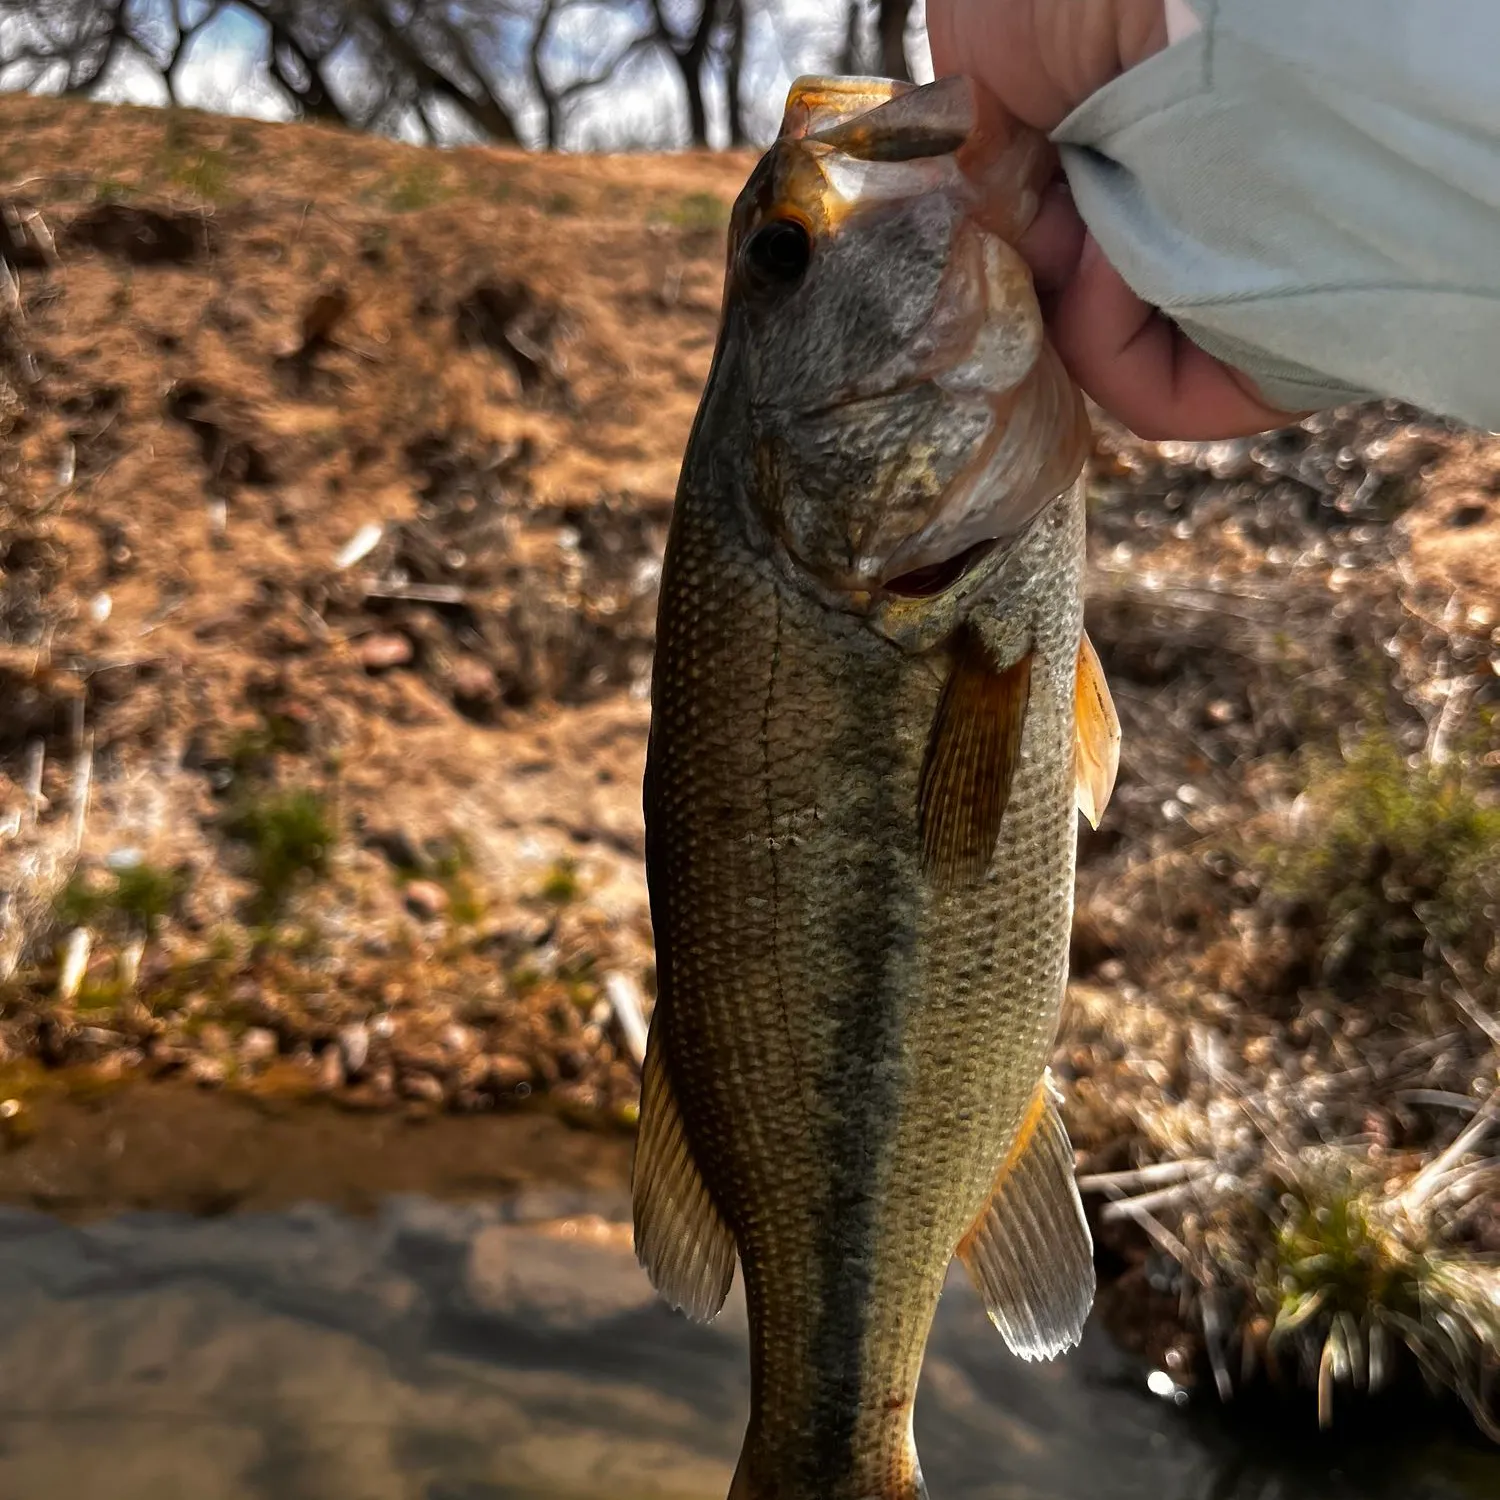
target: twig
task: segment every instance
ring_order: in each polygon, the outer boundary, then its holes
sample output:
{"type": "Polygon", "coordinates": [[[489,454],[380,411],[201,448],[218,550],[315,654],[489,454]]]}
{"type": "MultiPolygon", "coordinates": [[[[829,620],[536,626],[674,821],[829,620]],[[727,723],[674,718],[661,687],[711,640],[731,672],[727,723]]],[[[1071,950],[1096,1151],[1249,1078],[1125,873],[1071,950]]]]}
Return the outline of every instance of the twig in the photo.
{"type": "Polygon", "coordinates": [[[1211,1170],[1213,1163],[1206,1158],[1192,1158],[1149,1164],[1138,1168],[1078,1177],[1077,1186],[1081,1192],[1110,1192],[1115,1189],[1125,1193],[1137,1188],[1148,1188],[1161,1186],[1204,1174],[1211,1170]]]}
{"type": "Polygon", "coordinates": [[[31,742],[28,748],[24,778],[26,801],[24,824],[26,828],[34,827],[39,819],[43,803],[42,786],[45,757],[45,741],[38,739],[31,742]]]}
{"type": "Polygon", "coordinates": [[[604,990],[623,1035],[628,1049],[638,1067],[642,1064],[646,1049],[647,1030],[640,987],[632,976],[621,971],[610,971],[603,978],[604,990]]]}
{"type": "Polygon", "coordinates": [[[1192,1180],[1161,1188],[1133,1197],[1117,1199],[1105,1205],[1101,1211],[1101,1220],[1105,1222],[1116,1222],[1122,1219],[1135,1218],[1156,1209],[1173,1206],[1194,1196],[1198,1190],[1196,1181],[1192,1180]]]}
{"type": "Polygon", "coordinates": [[[76,996],[87,968],[92,942],[92,935],[86,927],[72,929],[65,940],[57,983],[57,998],[65,1002],[73,1000],[76,996]]]}
{"type": "Polygon", "coordinates": [[[1474,1118],[1445,1150],[1424,1168],[1400,1196],[1397,1203],[1403,1212],[1414,1217],[1437,1189],[1440,1179],[1484,1138],[1500,1114],[1500,1089],[1495,1089],[1474,1118]]]}
{"type": "Polygon", "coordinates": [[[94,738],[91,730],[82,735],[82,742],[75,759],[71,795],[71,836],[74,854],[78,853],[82,846],[89,806],[92,774],[94,738]]]}
{"type": "Polygon", "coordinates": [[[468,597],[468,591],[460,585],[385,583],[368,583],[364,590],[366,597],[396,599],[430,603],[455,605],[465,603],[468,597]]]}

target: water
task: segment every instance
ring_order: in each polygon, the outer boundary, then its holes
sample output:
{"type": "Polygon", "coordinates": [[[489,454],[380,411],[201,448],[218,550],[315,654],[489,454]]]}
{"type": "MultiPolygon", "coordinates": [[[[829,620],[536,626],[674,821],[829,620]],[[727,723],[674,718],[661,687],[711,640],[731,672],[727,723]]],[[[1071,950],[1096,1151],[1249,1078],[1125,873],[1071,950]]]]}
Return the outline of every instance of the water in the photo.
{"type": "MultiPolygon", "coordinates": [[[[0,1209],[0,1495],[11,1500],[548,1500],[723,1500],[748,1400],[742,1307],[737,1295],[716,1325],[692,1326],[654,1301],[629,1251],[618,1191],[579,1196],[532,1188],[499,1207],[462,1207],[411,1197],[390,1199],[370,1218],[321,1207],[199,1218],[161,1213],[124,1215],[78,1227],[30,1210],[0,1209]]],[[[1010,1358],[957,1277],[942,1305],[918,1403],[916,1432],[936,1500],[1475,1500],[1500,1494],[1500,1457],[1452,1436],[1346,1445],[1281,1430],[1287,1419],[1226,1424],[1215,1405],[1187,1413],[1147,1394],[1141,1372],[1096,1333],[1066,1361],[1030,1368],[1010,1358]]]]}

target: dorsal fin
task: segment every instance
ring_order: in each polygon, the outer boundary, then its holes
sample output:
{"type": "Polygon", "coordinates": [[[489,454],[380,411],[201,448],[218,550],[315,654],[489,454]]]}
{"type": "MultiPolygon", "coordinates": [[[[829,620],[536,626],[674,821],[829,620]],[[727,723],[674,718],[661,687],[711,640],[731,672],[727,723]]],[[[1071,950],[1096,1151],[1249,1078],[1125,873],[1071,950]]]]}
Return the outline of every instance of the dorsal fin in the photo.
{"type": "Polygon", "coordinates": [[[1119,764],[1121,729],[1110,691],[1095,649],[1085,631],[1080,638],[1075,688],[1075,766],[1077,807],[1093,828],[1098,827],[1115,785],[1119,764]]]}
{"type": "Polygon", "coordinates": [[[936,711],[917,793],[924,871],[940,888],[971,884],[982,878],[994,854],[1017,765],[1030,692],[1031,658],[1030,650],[1010,667],[996,671],[979,637],[965,627],[955,640],[953,664],[936,711]]]}
{"type": "Polygon", "coordinates": [[[649,1033],[643,1067],[639,1127],[632,1173],[634,1233],[637,1256],[656,1289],[669,1303],[698,1321],[711,1321],[720,1311],[732,1282],[735,1257],[734,1239],[714,1206],[689,1146],[667,1069],[661,1020],[656,1017],[649,1033]]]}
{"type": "Polygon", "coordinates": [[[1072,1151],[1047,1075],[1043,1076],[1012,1148],[998,1173],[991,1197],[957,1250],[984,1302],[988,1313],[1013,1352],[1025,1359],[1050,1358],[1077,1343],[1093,1299],[1095,1284],[1091,1239],[1075,1180],[1072,1151]]]}

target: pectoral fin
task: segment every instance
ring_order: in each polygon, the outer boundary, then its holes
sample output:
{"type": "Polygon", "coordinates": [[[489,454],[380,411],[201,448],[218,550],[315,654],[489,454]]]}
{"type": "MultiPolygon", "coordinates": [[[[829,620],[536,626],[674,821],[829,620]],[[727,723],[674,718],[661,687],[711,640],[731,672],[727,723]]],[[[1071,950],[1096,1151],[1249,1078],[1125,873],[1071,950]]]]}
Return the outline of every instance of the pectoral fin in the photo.
{"type": "Polygon", "coordinates": [[[994,670],[979,640],[964,630],[956,643],[953,666],[940,698],[919,783],[918,797],[924,871],[940,886],[951,887],[981,880],[994,854],[1017,765],[1030,692],[1031,656],[1029,652],[1007,670],[994,670]]]}
{"type": "Polygon", "coordinates": [[[1013,1352],[1025,1359],[1049,1358],[1077,1344],[1093,1299],[1095,1284],[1091,1240],[1074,1176],[1072,1151],[1047,1078],[1043,1078],[1010,1154],[999,1172],[990,1201],[957,1250],[984,1302],[988,1313],[1013,1352]]]}
{"type": "Polygon", "coordinates": [[[636,1254],[655,1288],[672,1305],[698,1321],[711,1321],[722,1307],[732,1281],[735,1256],[734,1239],[713,1205],[689,1146],[665,1062],[660,1025],[652,1025],[643,1066],[639,1128],[632,1174],[632,1194],[636,1254]]]}
{"type": "Polygon", "coordinates": [[[1088,636],[1085,632],[1080,638],[1075,687],[1075,744],[1076,798],[1078,809],[1094,828],[1098,827],[1113,790],[1118,770],[1121,736],[1120,724],[1100,662],[1088,636]]]}

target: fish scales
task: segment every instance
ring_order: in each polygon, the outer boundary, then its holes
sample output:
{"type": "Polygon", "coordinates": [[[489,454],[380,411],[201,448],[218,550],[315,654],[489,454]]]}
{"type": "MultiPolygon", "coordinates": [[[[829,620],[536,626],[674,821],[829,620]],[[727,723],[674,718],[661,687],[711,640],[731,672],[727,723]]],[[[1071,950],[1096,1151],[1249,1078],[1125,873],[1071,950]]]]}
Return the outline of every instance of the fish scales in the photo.
{"type": "MultiPolygon", "coordinates": [[[[831,603],[768,538],[768,487],[787,482],[780,464],[734,461],[757,448],[756,413],[737,382],[724,380],[722,343],[683,471],[663,570],[646,787],[647,855],[660,984],[647,1068],[660,1068],[682,1138],[657,1152],[643,1111],[643,1148],[662,1158],[637,1171],[638,1245],[660,1283],[679,1273],[661,1270],[653,1214],[681,1213],[682,1264],[718,1233],[731,1235],[745,1282],[751,1337],[752,1414],[733,1494],[782,1500],[839,1500],[923,1494],[910,1425],[923,1351],[951,1256],[987,1212],[1000,1170],[1034,1116],[1062,997],[1073,889],[1076,676],[1082,623],[1083,487],[1065,482],[1027,514],[992,562],[980,589],[926,647],[831,603]],[[1019,663],[1030,668],[1017,750],[980,879],[941,879],[924,847],[919,805],[949,682],[968,652],[991,684],[1019,663]],[[651,1201],[685,1178],[700,1179],[709,1209],[683,1187],[666,1210],[651,1201]]],[[[810,548],[855,557],[872,528],[857,516],[841,526],[836,504],[800,533],[810,548]]],[[[863,418],[855,447],[881,453],[863,418]]],[[[948,432],[975,434],[970,410],[948,432]]],[[[879,490],[879,472],[851,482],[879,490]]]]}

